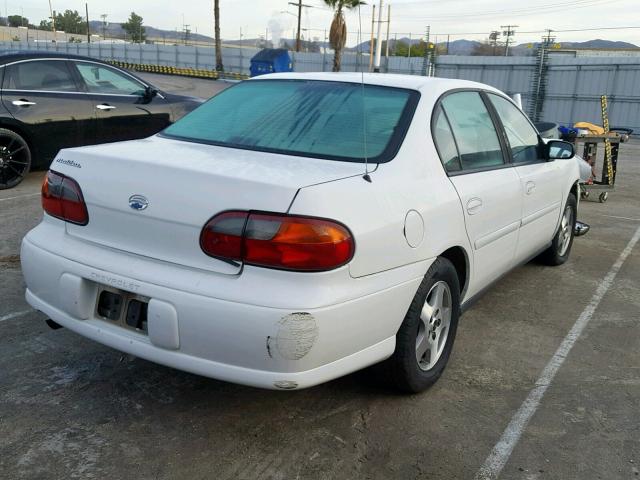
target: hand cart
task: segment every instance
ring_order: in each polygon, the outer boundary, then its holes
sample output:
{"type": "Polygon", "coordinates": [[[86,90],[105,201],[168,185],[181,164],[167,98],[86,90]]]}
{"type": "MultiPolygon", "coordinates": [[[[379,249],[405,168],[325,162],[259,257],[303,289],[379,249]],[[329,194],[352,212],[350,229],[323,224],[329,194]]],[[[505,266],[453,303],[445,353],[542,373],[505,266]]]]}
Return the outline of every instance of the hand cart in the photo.
{"type": "Polygon", "coordinates": [[[594,172],[593,177],[589,182],[581,183],[581,192],[582,198],[588,198],[591,192],[595,191],[599,192],[598,199],[602,204],[608,200],[608,192],[614,189],[617,170],[618,153],[621,139],[619,135],[613,134],[607,135],[591,135],[577,136],[574,141],[577,153],[581,154],[582,158],[591,165],[594,172]],[[595,172],[596,167],[598,164],[598,145],[603,145],[604,153],[600,179],[595,172]],[[584,145],[580,152],[580,144],[584,145]]]}
{"type": "Polygon", "coordinates": [[[588,198],[591,190],[600,192],[598,198],[600,203],[604,203],[608,198],[608,192],[614,189],[617,169],[618,154],[620,143],[626,141],[633,130],[618,128],[610,128],[609,124],[607,95],[601,96],[601,109],[604,133],[601,135],[585,135],[577,136],[574,141],[577,152],[580,143],[584,144],[582,158],[592,166],[592,177],[589,182],[581,184],[581,194],[583,198],[588,198]],[[604,156],[600,179],[598,180],[595,170],[597,159],[598,144],[604,144],[604,156]]]}

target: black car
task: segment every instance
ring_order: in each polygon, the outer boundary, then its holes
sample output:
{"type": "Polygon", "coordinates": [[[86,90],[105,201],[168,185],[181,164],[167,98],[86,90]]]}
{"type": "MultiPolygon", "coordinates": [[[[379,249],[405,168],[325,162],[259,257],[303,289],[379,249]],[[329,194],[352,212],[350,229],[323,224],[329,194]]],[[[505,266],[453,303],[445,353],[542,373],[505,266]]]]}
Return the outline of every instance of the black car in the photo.
{"type": "Polygon", "coordinates": [[[155,134],[202,103],[201,99],[170,94],[161,91],[133,74],[96,59],[53,52],[14,52],[0,55],[0,189],[10,188],[18,184],[31,168],[47,168],[57,153],[62,148],[142,138],[155,134]]]}

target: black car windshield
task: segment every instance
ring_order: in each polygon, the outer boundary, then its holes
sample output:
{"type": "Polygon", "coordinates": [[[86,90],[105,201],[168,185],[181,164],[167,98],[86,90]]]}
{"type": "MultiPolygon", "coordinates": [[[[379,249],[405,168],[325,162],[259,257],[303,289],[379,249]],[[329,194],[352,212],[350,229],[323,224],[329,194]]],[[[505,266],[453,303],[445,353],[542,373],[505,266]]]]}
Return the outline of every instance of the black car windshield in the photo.
{"type": "Polygon", "coordinates": [[[162,135],[184,140],[236,148],[346,161],[379,163],[391,160],[395,155],[405,135],[419,97],[418,91],[389,87],[329,81],[285,80],[258,80],[243,82],[222,92],[163,131],[162,135]]]}

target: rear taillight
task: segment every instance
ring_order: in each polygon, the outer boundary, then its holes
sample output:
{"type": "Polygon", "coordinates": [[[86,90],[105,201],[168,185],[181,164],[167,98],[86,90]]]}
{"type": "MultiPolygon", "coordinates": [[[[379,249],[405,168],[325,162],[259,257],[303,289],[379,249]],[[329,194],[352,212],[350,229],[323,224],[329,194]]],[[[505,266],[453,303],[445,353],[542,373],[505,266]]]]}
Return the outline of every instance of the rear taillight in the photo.
{"type": "Polygon", "coordinates": [[[86,225],[88,222],[88,214],[87,210],[80,187],[76,181],[71,178],[56,172],[50,170],[45,177],[42,186],[42,205],[45,212],[54,217],[79,225],[86,225]]]}
{"type": "Polygon", "coordinates": [[[200,239],[201,247],[206,254],[216,258],[240,261],[250,265],[298,271],[324,271],[336,268],[349,262],[354,252],[354,241],[348,229],[335,221],[316,218],[267,213],[259,213],[239,211],[228,211],[214,217],[203,228],[200,239]]]}

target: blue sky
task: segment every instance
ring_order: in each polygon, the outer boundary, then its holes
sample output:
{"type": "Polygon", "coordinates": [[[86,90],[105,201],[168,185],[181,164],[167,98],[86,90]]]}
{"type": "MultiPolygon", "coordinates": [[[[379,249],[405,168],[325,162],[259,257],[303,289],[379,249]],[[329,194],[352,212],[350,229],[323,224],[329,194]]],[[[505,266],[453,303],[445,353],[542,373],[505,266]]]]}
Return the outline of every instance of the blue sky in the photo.
{"type": "MultiPolygon", "coordinates": [[[[560,30],[596,27],[640,26],[640,7],[637,0],[567,0],[560,2],[551,0],[523,1],[484,0],[396,0],[392,3],[391,35],[406,36],[410,33],[415,37],[423,34],[426,25],[430,23],[432,32],[439,34],[438,40],[445,40],[445,34],[451,34],[453,38],[484,39],[485,33],[507,24],[517,24],[516,44],[538,40],[541,34],[535,31],[550,28],[560,30]]],[[[108,20],[114,22],[125,21],[132,9],[144,18],[145,24],[167,29],[181,28],[183,21],[191,26],[192,31],[209,35],[213,34],[213,0],[187,0],[180,2],[162,2],[146,0],[88,0],[91,20],[99,20],[100,14],[108,14],[108,20]]],[[[243,37],[272,36],[274,30],[280,30],[282,36],[292,37],[296,23],[296,17],[283,11],[294,13],[298,10],[287,2],[296,0],[221,0],[222,38],[238,38],[242,29],[243,37]]],[[[304,37],[322,40],[331,20],[331,13],[322,0],[303,0],[314,8],[304,9],[302,24],[304,37]]],[[[627,41],[640,45],[640,28],[635,29],[555,33],[559,41],[579,41],[596,38],[627,41]]],[[[0,0],[2,15],[8,10],[9,14],[24,14],[33,24],[49,15],[48,0],[0,0]]],[[[358,25],[361,20],[364,40],[368,39],[371,26],[371,2],[360,10],[360,20],[357,10],[347,14],[348,30],[352,32],[348,44],[354,44],[358,39],[358,25]]],[[[57,10],[74,9],[84,14],[85,1],[73,0],[52,0],[53,8],[57,10]]]]}

